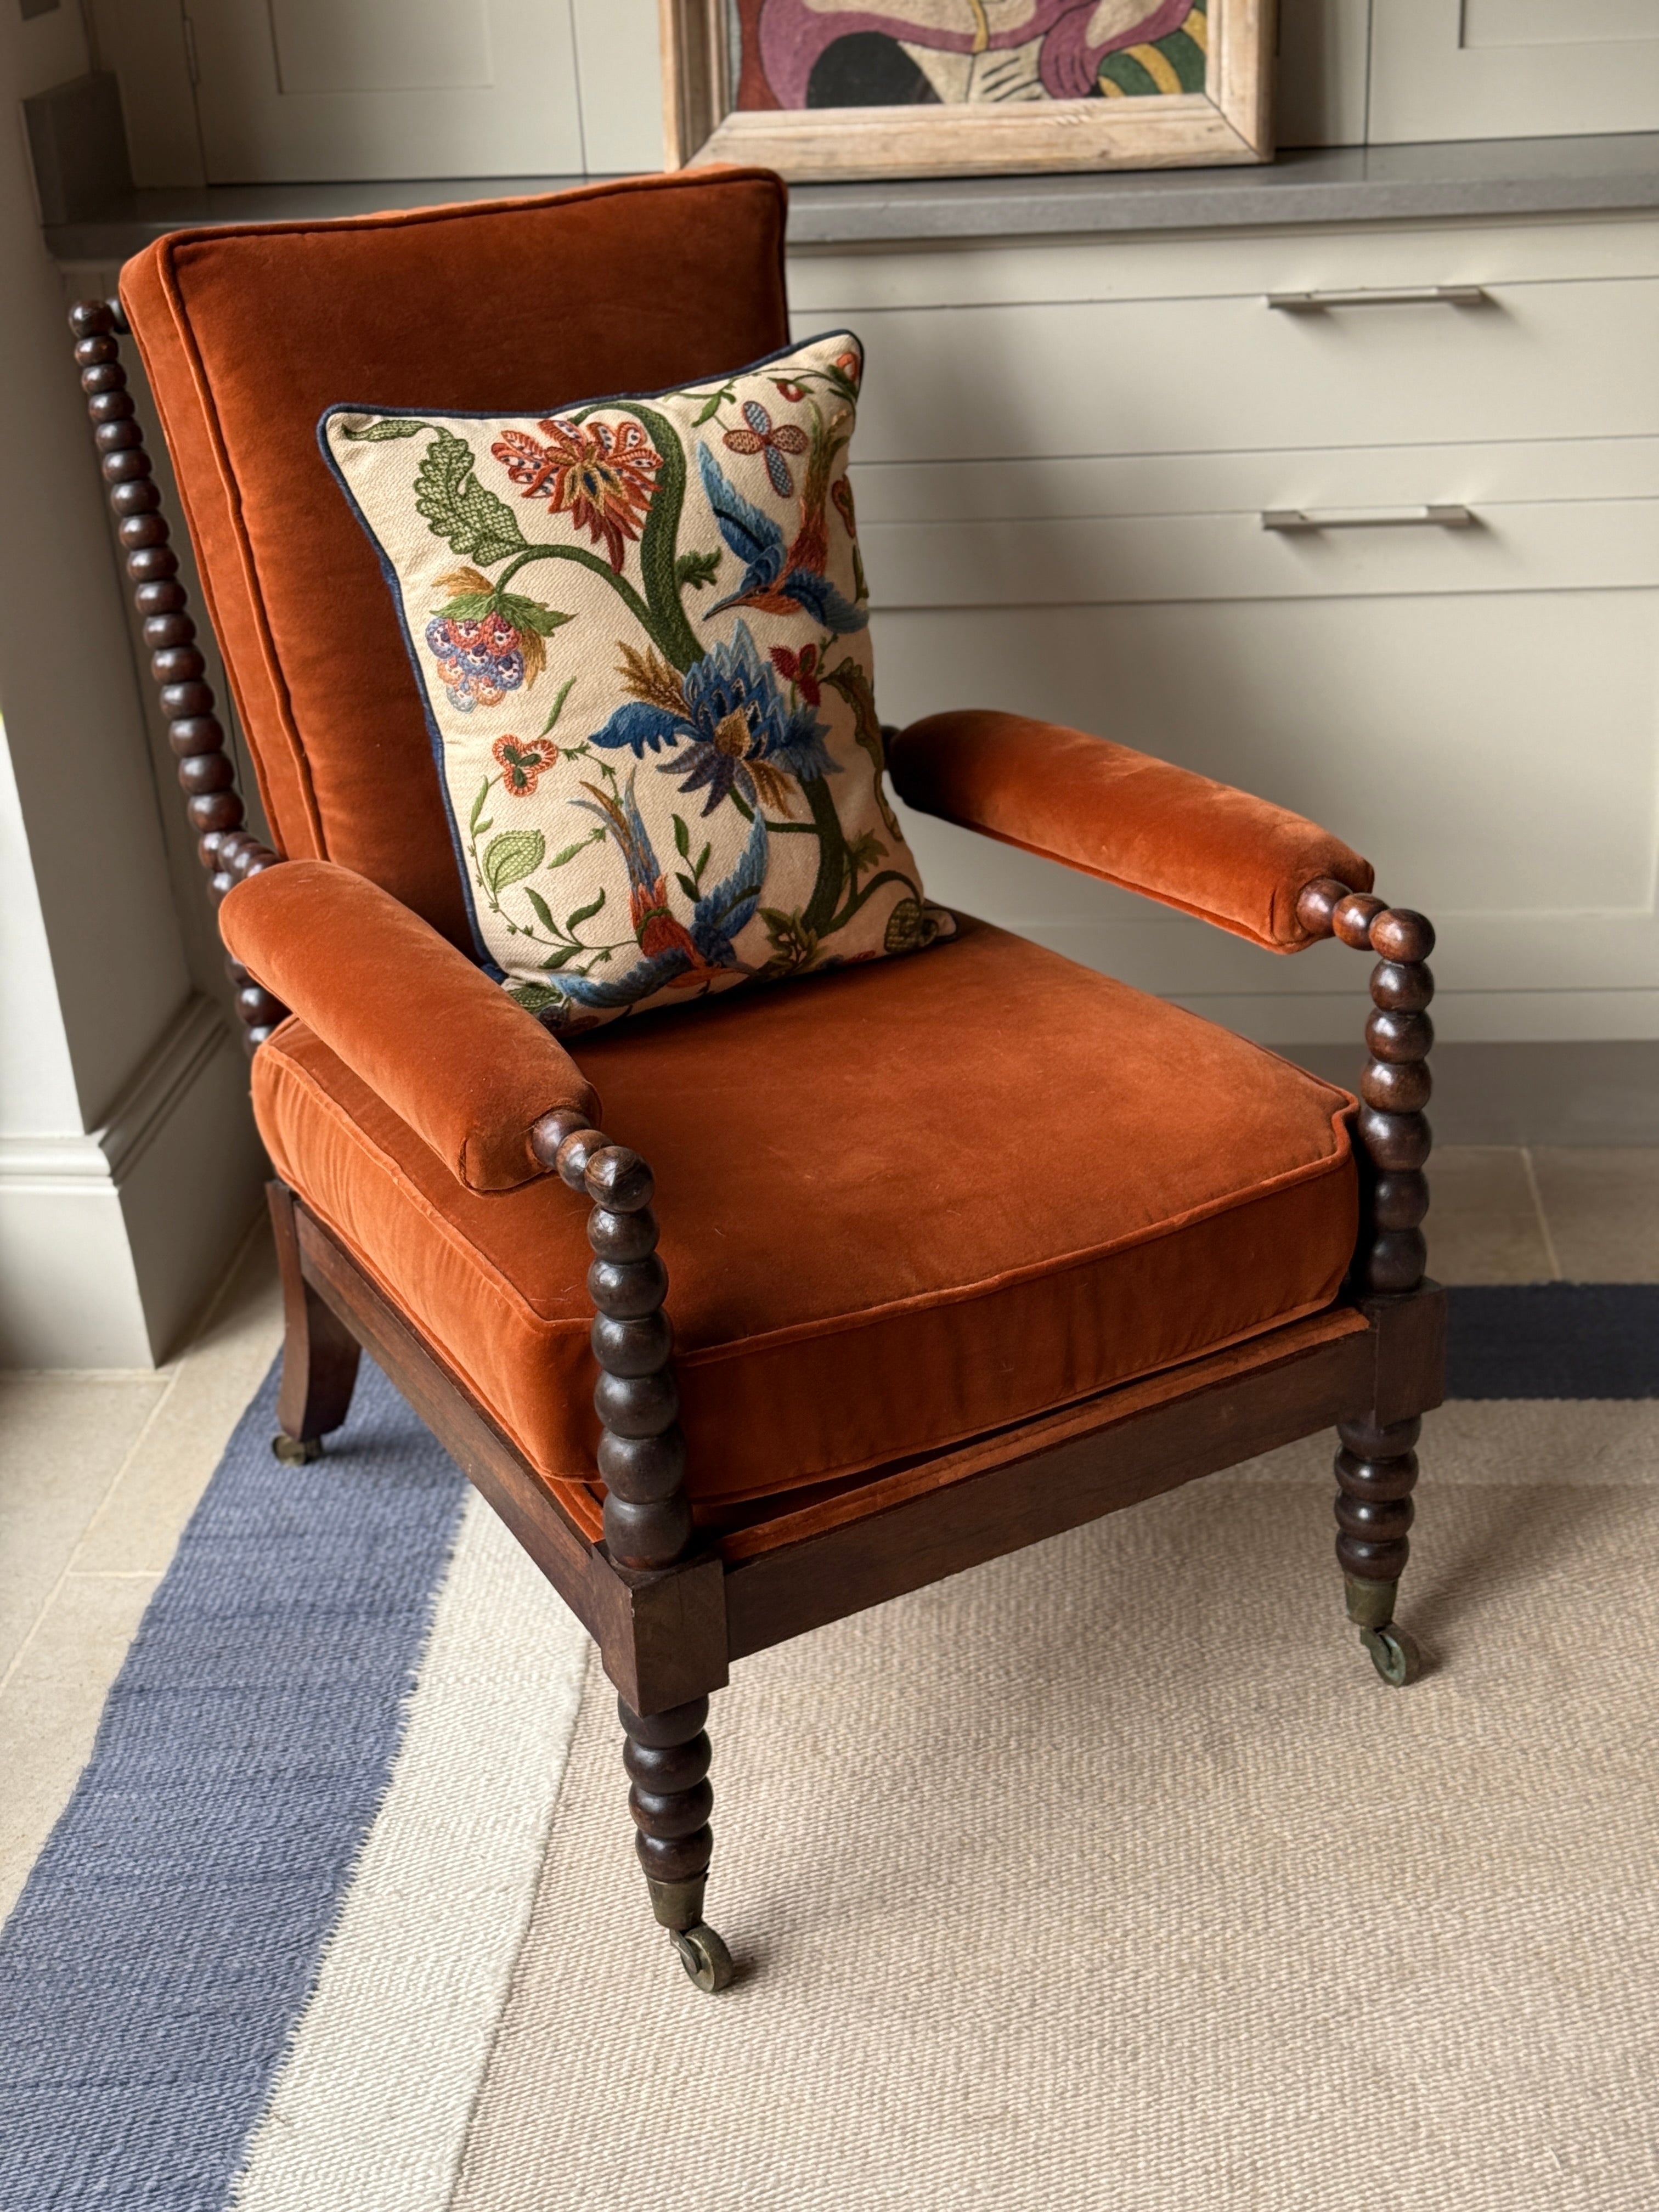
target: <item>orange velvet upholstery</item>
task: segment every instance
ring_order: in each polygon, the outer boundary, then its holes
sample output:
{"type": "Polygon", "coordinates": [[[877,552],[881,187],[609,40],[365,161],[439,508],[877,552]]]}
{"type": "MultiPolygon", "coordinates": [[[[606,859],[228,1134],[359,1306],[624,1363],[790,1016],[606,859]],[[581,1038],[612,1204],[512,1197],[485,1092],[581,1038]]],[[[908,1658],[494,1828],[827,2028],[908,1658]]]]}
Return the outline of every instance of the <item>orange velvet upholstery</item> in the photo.
{"type": "Polygon", "coordinates": [[[768,354],[788,340],[782,261],[785,189],[769,172],[729,170],[629,180],[539,199],[182,234],[161,240],[125,267],[120,290],[172,453],[208,601],[276,843],[285,854],[335,860],[384,886],[460,946],[471,943],[418,690],[375,555],[319,453],[314,426],[328,404],[535,413],[591,396],[684,384],[768,354]]]}
{"type": "Polygon", "coordinates": [[[476,1191],[507,1190],[546,1172],[529,1151],[529,1131],[540,1116],[562,1105],[599,1121],[599,1097],[557,1040],[431,926],[368,879],[331,862],[297,860],[259,872],[230,890],[220,908],[221,932],[232,953],[418,1135],[459,1181],[476,1191]]]}
{"type": "Polygon", "coordinates": [[[1278,952],[1295,951],[1313,940],[1296,916],[1297,894],[1316,877],[1334,878],[1363,892],[1373,886],[1371,866],[1345,844],[1304,817],[1237,789],[1115,743],[1056,725],[998,711],[963,711],[937,714],[912,725],[889,744],[894,787],[908,805],[1190,913],[1278,952]]]}
{"type": "MultiPolygon", "coordinates": [[[[582,1068],[604,1091],[607,1133],[643,1152],[655,1171],[693,1498],[708,1503],[787,1492],[955,1442],[1207,1352],[1327,1305],[1340,1287],[1356,1237],[1357,1188],[1346,1130],[1351,1099],[1237,1036],[981,923],[965,921],[958,939],[918,954],[619,1025],[582,1041],[582,1068]]],[[[330,1224],[548,1477],[591,1481],[595,1449],[585,1200],[550,1177],[488,1197],[468,1190],[360,1075],[296,1019],[283,1025],[254,1060],[256,1111],[278,1171],[330,1224]]]]}

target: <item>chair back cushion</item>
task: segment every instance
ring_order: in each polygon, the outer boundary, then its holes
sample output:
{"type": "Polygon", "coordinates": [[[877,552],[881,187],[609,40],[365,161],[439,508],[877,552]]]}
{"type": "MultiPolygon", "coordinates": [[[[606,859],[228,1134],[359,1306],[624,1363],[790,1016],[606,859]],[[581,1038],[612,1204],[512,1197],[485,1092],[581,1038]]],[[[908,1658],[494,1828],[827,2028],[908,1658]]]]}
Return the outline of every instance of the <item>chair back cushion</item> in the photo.
{"type": "Polygon", "coordinates": [[[286,855],[333,859],[380,883],[470,952],[474,947],[418,689],[373,548],[334,483],[316,439],[318,417],[331,403],[368,393],[380,405],[540,414],[597,392],[653,390],[707,376],[779,349],[788,338],[783,264],[785,189],[769,171],[729,170],[629,180],[554,196],[328,221],[193,231],[164,237],[125,266],[120,294],[153,388],[238,712],[247,736],[273,840],[286,855]]]}
{"type": "Polygon", "coordinates": [[[856,337],[841,330],[685,388],[605,398],[527,417],[337,406],[319,425],[323,447],[383,559],[428,714],[479,957],[547,1027],[567,1032],[738,987],[912,950],[955,931],[952,917],[923,900],[915,862],[880,788],[884,759],[848,465],[863,359],[856,337]]]}

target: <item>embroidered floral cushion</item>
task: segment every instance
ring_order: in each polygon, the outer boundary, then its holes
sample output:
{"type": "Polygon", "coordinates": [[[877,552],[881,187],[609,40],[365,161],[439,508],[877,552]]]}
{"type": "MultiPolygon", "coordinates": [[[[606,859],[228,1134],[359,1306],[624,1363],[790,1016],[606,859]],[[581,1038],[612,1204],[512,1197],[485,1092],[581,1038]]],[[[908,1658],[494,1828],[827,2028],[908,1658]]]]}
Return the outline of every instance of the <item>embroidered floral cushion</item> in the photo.
{"type": "Polygon", "coordinates": [[[734,987],[916,949],[955,931],[951,915],[925,900],[914,860],[884,795],[863,578],[847,469],[862,359],[857,339],[838,331],[685,391],[592,401],[541,419],[330,409],[319,428],[325,451],[383,558],[421,684],[480,952],[492,973],[551,1028],[564,1031],[734,987]]]}

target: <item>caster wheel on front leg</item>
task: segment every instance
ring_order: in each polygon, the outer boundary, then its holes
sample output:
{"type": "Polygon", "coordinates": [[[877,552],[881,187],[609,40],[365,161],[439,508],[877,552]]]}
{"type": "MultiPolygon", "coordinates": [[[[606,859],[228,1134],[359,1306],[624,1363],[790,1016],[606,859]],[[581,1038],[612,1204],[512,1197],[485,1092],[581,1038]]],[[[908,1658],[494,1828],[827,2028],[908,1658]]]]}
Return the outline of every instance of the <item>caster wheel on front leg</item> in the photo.
{"type": "Polygon", "coordinates": [[[1382,1680],[1390,1686],[1401,1687],[1418,1679],[1422,1671],[1422,1656],[1413,1638],[1391,1622],[1378,1629],[1366,1628],[1361,1631],[1361,1639],[1382,1680]]]}
{"type": "Polygon", "coordinates": [[[271,1448],[274,1455],[285,1464],[298,1465],[309,1464],[322,1456],[324,1447],[320,1439],[306,1439],[295,1438],[280,1431],[272,1438],[271,1448]]]}
{"type": "Polygon", "coordinates": [[[698,1989],[715,1993],[730,1986],[734,1978],[734,1965],[723,1941],[712,1928],[701,1921],[686,1930],[671,1930],[671,1938],[687,1974],[698,1989]]]}

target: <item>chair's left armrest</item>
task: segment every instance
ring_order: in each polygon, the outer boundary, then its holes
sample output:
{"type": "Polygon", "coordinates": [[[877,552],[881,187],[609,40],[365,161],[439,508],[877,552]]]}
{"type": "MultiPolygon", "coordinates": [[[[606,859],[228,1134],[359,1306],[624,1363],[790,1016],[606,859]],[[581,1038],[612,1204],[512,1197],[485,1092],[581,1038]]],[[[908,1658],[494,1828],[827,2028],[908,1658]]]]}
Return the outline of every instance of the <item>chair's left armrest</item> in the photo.
{"type": "Polygon", "coordinates": [[[599,1099],[574,1061],[544,1028],[427,922],[374,883],[335,863],[295,859],[263,870],[229,890],[219,908],[221,932],[235,958],[288,1006],[422,1139],[464,1185],[483,1193],[512,1188],[549,1171],[530,1145],[532,1128],[549,1112],[568,1108],[588,1125],[599,1120],[599,1099]]]}
{"type": "Polygon", "coordinates": [[[928,717],[890,739],[889,763],[895,790],[910,805],[1170,905],[1278,952],[1297,951],[1323,933],[1308,928],[1297,912],[1298,897],[1310,881],[1327,878],[1362,893],[1373,886],[1372,867],[1340,841],[1301,816],[1208,778],[1099,737],[1012,714],[967,710],[928,717]]]}

